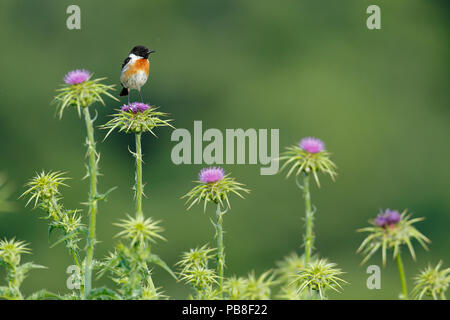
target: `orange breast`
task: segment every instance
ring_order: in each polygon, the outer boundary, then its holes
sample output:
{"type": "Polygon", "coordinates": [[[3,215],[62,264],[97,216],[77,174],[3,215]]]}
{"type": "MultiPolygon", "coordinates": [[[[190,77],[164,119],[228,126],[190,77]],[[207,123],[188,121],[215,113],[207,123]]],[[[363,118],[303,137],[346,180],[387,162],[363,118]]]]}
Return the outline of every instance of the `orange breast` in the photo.
{"type": "Polygon", "coordinates": [[[138,59],[134,64],[129,67],[129,69],[124,73],[128,76],[134,74],[139,71],[144,71],[147,75],[148,77],[149,71],[149,62],[147,59],[141,58],[143,59],[138,59]]]}

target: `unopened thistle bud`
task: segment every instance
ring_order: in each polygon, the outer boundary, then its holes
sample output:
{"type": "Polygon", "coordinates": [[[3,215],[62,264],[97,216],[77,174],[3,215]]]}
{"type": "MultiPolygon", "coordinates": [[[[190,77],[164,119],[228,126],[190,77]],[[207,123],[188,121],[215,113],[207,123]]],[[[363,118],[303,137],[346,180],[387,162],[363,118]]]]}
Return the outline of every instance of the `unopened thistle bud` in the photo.
{"type": "Polygon", "coordinates": [[[26,185],[29,188],[20,196],[30,195],[27,205],[34,200],[35,208],[39,201],[45,201],[50,199],[59,195],[59,186],[68,186],[63,182],[69,178],[64,178],[62,172],[51,172],[46,173],[43,171],[29,181],[26,185]]]}

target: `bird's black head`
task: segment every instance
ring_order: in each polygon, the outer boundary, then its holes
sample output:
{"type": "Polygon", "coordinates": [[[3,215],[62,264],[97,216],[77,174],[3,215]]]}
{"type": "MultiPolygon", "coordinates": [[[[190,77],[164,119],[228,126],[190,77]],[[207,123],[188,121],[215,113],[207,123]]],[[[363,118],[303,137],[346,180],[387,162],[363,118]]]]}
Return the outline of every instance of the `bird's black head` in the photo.
{"type": "Polygon", "coordinates": [[[149,55],[150,54],[156,51],[154,50],[149,50],[147,47],[139,45],[140,46],[135,46],[131,51],[130,53],[140,57],[145,58],[147,59],[149,55]]]}

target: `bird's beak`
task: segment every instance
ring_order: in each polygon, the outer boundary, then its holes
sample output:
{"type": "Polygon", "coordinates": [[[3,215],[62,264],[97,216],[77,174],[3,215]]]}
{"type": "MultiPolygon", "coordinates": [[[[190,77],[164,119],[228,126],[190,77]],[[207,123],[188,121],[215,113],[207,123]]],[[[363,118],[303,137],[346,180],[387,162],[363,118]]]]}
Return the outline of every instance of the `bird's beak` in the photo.
{"type": "Polygon", "coordinates": [[[155,50],[149,50],[148,52],[149,54],[154,53],[157,51],[155,50]]]}

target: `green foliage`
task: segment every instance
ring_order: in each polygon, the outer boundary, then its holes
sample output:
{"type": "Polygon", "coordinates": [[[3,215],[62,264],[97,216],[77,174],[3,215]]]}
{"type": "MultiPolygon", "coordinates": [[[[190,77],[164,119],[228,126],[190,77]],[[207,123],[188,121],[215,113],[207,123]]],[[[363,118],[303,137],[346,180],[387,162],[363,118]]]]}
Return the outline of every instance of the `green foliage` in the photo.
{"type": "Polygon", "coordinates": [[[413,225],[413,224],[424,220],[424,218],[418,218],[410,219],[411,215],[407,214],[407,210],[403,210],[400,221],[396,224],[385,228],[376,225],[374,221],[370,221],[372,226],[364,228],[358,230],[358,232],[368,232],[369,234],[361,244],[357,251],[362,253],[365,257],[361,263],[362,265],[369,260],[378,249],[381,249],[383,265],[386,263],[386,253],[388,249],[393,249],[393,257],[395,258],[399,254],[401,245],[407,245],[408,248],[413,259],[415,259],[415,252],[411,242],[412,238],[416,240],[421,244],[424,249],[428,249],[426,243],[430,243],[430,240],[417,230],[413,225]]]}
{"type": "Polygon", "coordinates": [[[246,280],[246,285],[244,288],[244,295],[245,299],[252,300],[267,300],[271,298],[271,287],[276,283],[274,280],[274,275],[272,271],[268,270],[262,274],[257,278],[254,271],[250,272],[246,280]]]}
{"type": "Polygon", "coordinates": [[[52,247],[63,242],[69,250],[75,264],[80,268],[79,255],[79,243],[87,232],[86,227],[81,223],[82,217],[79,210],[71,210],[65,209],[61,202],[60,192],[59,188],[62,186],[68,186],[63,182],[69,179],[64,177],[62,172],[48,172],[42,171],[29,181],[26,185],[29,188],[21,195],[29,197],[27,205],[34,200],[34,208],[38,207],[48,214],[45,219],[49,220],[49,225],[48,232],[49,238],[54,231],[61,231],[60,235],[57,241],[53,243],[52,247]]]}
{"type": "Polygon", "coordinates": [[[423,270],[414,278],[415,284],[412,294],[415,299],[421,300],[425,297],[430,297],[435,300],[441,299],[442,300],[446,300],[445,294],[448,289],[450,282],[450,268],[448,268],[441,270],[440,269],[442,265],[442,261],[440,261],[434,268],[430,265],[423,270]]]}
{"type": "Polygon", "coordinates": [[[277,267],[275,271],[275,276],[276,274],[278,284],[280,285],[280,290],[278,294],[277,293],[277,298],[285,300],[299,300],[307,298],[309,291],[300,291],[299,288],[302,282],[292,281],[297,275],[299,271],[304,268],[305,264],[305,255],[299,256],[296,252],[292,252],[291,254],[287,256],[282,260],[276,263],[277,267]]]}
{"type": "Polygon", "coordinates": [[[225,295],[231,300],[242,300],[247,298],[246,289],[248,285],[248,282],[246,278],[242,277],[238,277],[234,275],[224,280],[224,286],[225,287],[223,287],[225,295]]]}
{"type": "MultiPolygon", "coordinates": [[[[11,300],[24,299],[24,297],[20,290],[21,285],[28,275],[29,271],[36,269],[41,269],[46,267],[29,262],[21,264],[21,255],[31,253],[31,251],[28,247],[28,244],[23,241],[18,241],[14,239],[9,240],[5,239],[0,240],[0,267],[4,267],[6,270],[6,278],[7,286],[0,286],[0,298],[11,300]]],[[[30,297],[34,298],[38,298],[41,294],[36,293],[30,297]]]]}
{"type": "Polygon", "coordinates": [[[275,286],[274,273],[270,270],[257,277],[253,271],[249,273],[247,277],[242,277],[232,276],[223,280],[223,292],[220,291],[219,280],[216,270],[210,267],[215,257],[213,253],[217,250],[208,247],[208,244],[188,251],[182,254],[181,259],[177,264],[179,268],[179,279],[192,287],[195,294],[190,296],[191,299],[206,300],[224,299],[235,300],[251,300],[270,299],[273,285],[275,286]]]}
{"type": "Polygon", "coordinates": [[[213,287],[219,282],[217,281],[218,277],[214,269],[209,268],[210,261],[216,256],[212,253],[216,250],[211,248],[207,245],[202,245],[204,246],[195,248],[183,253],[180,260],[176,265],[180,268],[179,275],[179,279],[190,285],[195,290],[195,295],[190,298],[199,300],[209,298],[210,300],[218,298],[218,292],[213,287]]]}

